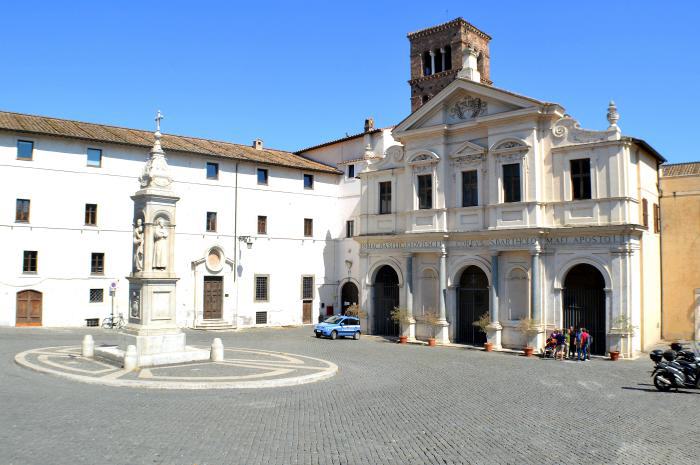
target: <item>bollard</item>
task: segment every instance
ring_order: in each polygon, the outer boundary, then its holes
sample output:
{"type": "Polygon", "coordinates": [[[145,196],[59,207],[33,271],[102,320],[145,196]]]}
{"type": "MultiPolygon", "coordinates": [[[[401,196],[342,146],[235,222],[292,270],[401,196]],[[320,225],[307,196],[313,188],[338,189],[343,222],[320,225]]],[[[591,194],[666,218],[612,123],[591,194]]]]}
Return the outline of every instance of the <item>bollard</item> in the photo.
{"type": "Polygon", "coordinates": [[[136,349],[136,345],[128,345],[125,353],[124,360],[124,369],[127,371],[132,371],[137,368],[137,364],[138,358],[136,349]]]}
{"type": "Polygon", "coordinates": [[[83,357],[90,358],[94,358],[94,338],[90,335],[85,335],[82,342],[82,350],[81,352],[83,357]]]}
{"type": "Polygon", "coordinates": [[[224,349],[223,344],[220,338],[215,338],[212,343],[211,348],[210,357],[211,361],[215,362],[224,361],[224,349]]]}

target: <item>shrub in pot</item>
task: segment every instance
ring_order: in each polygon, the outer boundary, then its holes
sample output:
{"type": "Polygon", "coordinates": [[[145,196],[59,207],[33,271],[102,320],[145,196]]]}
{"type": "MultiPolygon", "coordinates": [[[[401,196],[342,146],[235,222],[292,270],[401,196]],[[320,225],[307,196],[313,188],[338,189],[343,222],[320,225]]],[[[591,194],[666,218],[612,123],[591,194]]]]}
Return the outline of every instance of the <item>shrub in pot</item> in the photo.
{"type": "MultiPolygon", "coordinates": [[[[485,311],[479,318],[479,319],[473,322],[472,325],[478,328],[479,332],[486,334],[487,332],[487,327],[490,323],[489,313],[485,311]]],[[[494,345],[487,340],[484,344],[485,351],[492,351],[494,345]]]]}
{"type": "MultiPolygon", "coordinates": [[[[400,325],[401,331],[403,331],[405,325],[409,324],[410,320],[410,316],[407,309],[399,307],[394,307],[394,309],[390,312],[390,316],[392,320],[400,325]]],[[[399,342],[402,344],[406,344],[409,336],[403,335],[399,335],[399,342]]]]}
{"type": "Polygon", "coordinates": [[[621,353],[620,349],[625,343],[629,344],[630,337],[633,337],[636,331],[637,327],[633,325],[630,318],[625,315],[621,315],[613,320],[610,331],[611,339],[616,339],[618,343],[614,343],[616,349],[609,352],[611,361],[615,361],[619,359],[621,353]]]}
{"type": "Polygon", "coordinates": [[[435,329],[439,322],[439,316],[436,312],[430,311],[425,313],[423,318],[425,322],[431,327],[431,336],[428,340],[428,345],[432,347],[436,345],[435,333],[435,329]]]}
{"type": "Polygon", "coordinates": [[[525,337],[526,341],[526,345],[524,349],[524,356],[529,357],[533,355],[534,349],[529,343],[530,339],[529,338],[530,334],[537,331],[537,322],[531,318],[527,318],[520,320],[517,326],[517,330],[522,333],[525,337]]]}

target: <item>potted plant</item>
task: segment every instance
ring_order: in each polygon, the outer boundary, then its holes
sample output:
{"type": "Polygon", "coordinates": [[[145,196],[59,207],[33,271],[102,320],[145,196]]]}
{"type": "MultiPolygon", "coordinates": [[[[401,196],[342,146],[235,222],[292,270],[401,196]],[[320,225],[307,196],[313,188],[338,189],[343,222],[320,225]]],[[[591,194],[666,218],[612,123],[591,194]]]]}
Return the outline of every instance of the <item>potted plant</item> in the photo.
{"type": "Polygon", "coordinates": [[[346,315],[356,317],[362,321],[363,319],[365,322],[364,327],[368,326],[367,325],[366,321],[367,315],[367,313],[362,310],[359,306],[359,305],[355,303],[348,307],[345,312],[346,315]]]}
{"type": "MultiPolygon", "coordinates": [[[[472,325],[478,328],[479,331],[486,334],[486,330],[488,325],[490,324],[490,320],[489,313],[485,311],[479,318],[479,319],[473,322],[472,325]]],[[[493,344],[487,340],[484,344],[485,351],[490,352],[493,348],[493,344]]]]}
{"type": "Polygon", "coordinates": [[[632,324],[631,319],[625,315],[619,315],[612,323],[610,331],[611,339],[616,339],[617,341],[613,346],[617,349],[609,352],[611,361],[617,361],[619,358],[621,353],[619,349],[624,345],[629,344],[629,339],[634,335],[637,328],[636,326],[632,324]]]}
{"type": "Polygon", "coordinates": [[[525,337],[526,341],[526,345],[524,349],[524,356],[529,357],[533,355],[534,349],[530,343],[530,336],[532,333],[537,331],[537,322],[531,318],[526,318],[521,320],[520,320],[517,326],[517,330],[522,333],[525,337]]]}
{"type": "MultiPolygon", "coordinates": [[[[402,332],[406,326],[410,321],[410,315],[407,310],[407,309],[399,307],[394,307],[394,309],[390,312],[390,316],[393,321],[399,324],[402,332]]],[[[402,344],[406,344],[408,339],[408,335],[401,334],[399,337],[399,342],[402,344]]]]}
{"type": "Polygon", "coordinates": [[[431,336],[428,340],[428,344],[431,348],[436,345],[435,333],[435,329],[439,322],[439,315],[435,312],[429,311],[424,314],[423,319],[425,323],[431,327],[431,336]]]}

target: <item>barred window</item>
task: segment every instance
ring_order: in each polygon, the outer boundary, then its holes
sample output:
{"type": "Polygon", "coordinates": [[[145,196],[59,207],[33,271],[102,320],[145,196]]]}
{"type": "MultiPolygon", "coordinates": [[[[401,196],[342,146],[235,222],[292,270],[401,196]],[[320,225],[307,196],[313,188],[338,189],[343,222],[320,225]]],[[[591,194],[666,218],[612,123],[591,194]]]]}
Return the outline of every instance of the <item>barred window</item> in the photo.
{"type": "Polygon", "coordinates": [[[92,303],[99,303],[104,301],[104,290],[102,289],[90,289],[89,294],[89,302],[92,303]]]}
{"type": "Polygon", "coordinates": [[[85,225],[95,226],[97,222],[97,204],[85,204],[85,225]]]}
{"type": "Polygon", "coordinates": [[[266,311],[259,311],[261,312],[256,312],[256,325],[267,324],[268,316],[266,311]]]}
{"type": "Polygon", "coordinates": [[[30,200],[26,199],[16,199],[16,222],[29,222],[30,200]]]}
{"type": "Polygon", "coordinates": [[[314,276],[302,276],[302,299],[307,300],[312,300],[313,298],[314,276]]]}
{"type": "Polygon", "coordinates": [[[23,273],[36,273],[38,266],[37,267],[38,259],[38,251],[23,251],[23,273]]]}
{"type": "Polygon", "coordinates": [[[104,253],[92,253],[91,258],[91,274],[104,274],[104,253]]]}
{"type": "Polygon", "coordinates": [[[269,300],[269,276],[255,276],[255,302],[265,302],[269,300]]]}

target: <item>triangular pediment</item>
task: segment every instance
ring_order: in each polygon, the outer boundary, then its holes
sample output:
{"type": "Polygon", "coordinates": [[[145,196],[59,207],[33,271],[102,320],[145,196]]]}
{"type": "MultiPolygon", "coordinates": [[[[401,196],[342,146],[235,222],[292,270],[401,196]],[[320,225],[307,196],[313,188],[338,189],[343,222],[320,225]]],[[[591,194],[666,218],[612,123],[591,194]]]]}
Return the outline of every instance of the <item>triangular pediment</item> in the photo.
{"type": "Polygon", "coordinates": [[[496,116],[530,108],[537,108],[545,103],[530,98],[521,96],[493,87],[461,79],[457,79],[417,110],[397,126],[393,132],[397,133],[436,126],[449,126],[496,116]]]}

